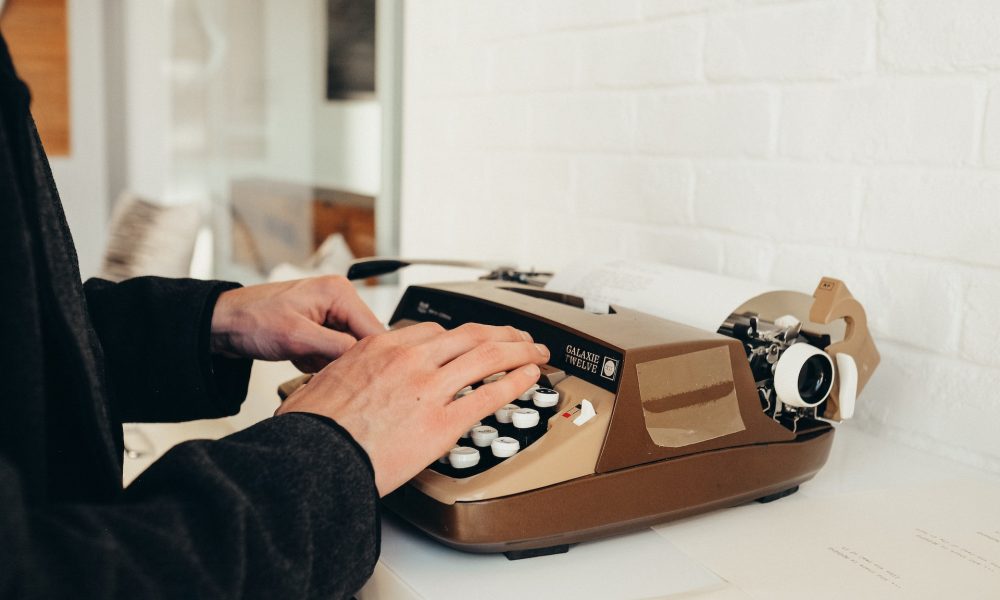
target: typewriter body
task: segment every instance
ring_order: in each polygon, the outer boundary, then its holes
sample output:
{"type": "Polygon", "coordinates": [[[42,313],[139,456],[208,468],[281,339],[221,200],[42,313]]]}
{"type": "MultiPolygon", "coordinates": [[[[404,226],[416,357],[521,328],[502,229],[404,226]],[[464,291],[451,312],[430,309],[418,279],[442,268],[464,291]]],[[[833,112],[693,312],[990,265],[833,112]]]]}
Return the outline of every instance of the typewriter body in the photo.
{"type": "MultiPolygon", "coordinates": [[[[784,407],[762,383],[751,350],[764,328],[761,307],[775,316],[788,310],[807,311],[817,329],[841,316],[847,320],[845,337],[837,343],[846,345],[861,368],[855,388],[863,387],[879,359],[860,308],[840,281],[823,279],[813,298],[800,293],[790,307],[788,296],[741,308],[720,330],[728,335],[698,329],[617,306],[591,313],[582,299],[502,279],[409,287],[389,323],[394,328],[432,320],[450,329],[467,322],[514,326],[526,331],[551,350],[551,360],[542,370],[541,385],[559,392],[553,416],[539,422],[529,444],[512,457],[459,472],[442,461],[430,467],[384,500],[389,509],[445,545],[472,552],[505,552],[511,559],[565,551],[570,544],[753,500],[769,501],[793,492],[824,465],[831,447],[835,428],[820,416],[838,418],[837,390],[828,388],[823,408],[784,407]]],[[[831,347],[831,335],[794,325],[797,339],[831,347]]],[[[489,416],[483,425],[505,426],[489,416]]]]}
{"type": "Polygon", "coordinates": [[[864,310],[840,281],[824,277],[812,297],[796,292],[777,292],[750,299],[713,332],[617,306],[588,307],[584,299],[547,290],[528,278],[508,274],[474,281],[412,286],[406,290],[389,323],[393,329],[432,320],[449,329],[468,322],[517,326],[551,349],[550,362],[542,368],[540,385],[556,392],[559,401],[528,429],[513,429],[499,411],[481,422],[494,435],[522,435],[519,451],[505,459],[489,455],[490,448],[461,439],[455,451],[471,454],[477,444],[484,460],[469,468],[456,468],[443,457],[383,500],[387,508],[443,544],[469,552],[502,552],[514,559],[567,551],[569,545],[719,508],[782,498],[815,475],[827,460],[835,433],[832,423],[853,412],[853,402],[880,360],[867,329],[864,310]]]}

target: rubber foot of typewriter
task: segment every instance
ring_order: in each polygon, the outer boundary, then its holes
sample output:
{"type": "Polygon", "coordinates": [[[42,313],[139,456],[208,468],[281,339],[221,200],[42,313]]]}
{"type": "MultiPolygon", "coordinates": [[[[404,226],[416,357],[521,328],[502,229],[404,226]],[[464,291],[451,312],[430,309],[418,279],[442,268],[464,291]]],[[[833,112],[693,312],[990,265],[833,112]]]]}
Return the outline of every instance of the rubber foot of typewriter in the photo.
{"type": "Polygon", "coordinates": [[[769,503],[784,498],[793,494],[799,490],[799,485],[794,486],[785,490],[756,499],[756,502],[761,503],[769,503]]]}
{"type": "Polygon", "coordinates": [[[565,544],[542,548],[511,551],[504,552],[504,554],[510,561],[537,557],[565,553],[569,551],[569,544],[565,544]]]}

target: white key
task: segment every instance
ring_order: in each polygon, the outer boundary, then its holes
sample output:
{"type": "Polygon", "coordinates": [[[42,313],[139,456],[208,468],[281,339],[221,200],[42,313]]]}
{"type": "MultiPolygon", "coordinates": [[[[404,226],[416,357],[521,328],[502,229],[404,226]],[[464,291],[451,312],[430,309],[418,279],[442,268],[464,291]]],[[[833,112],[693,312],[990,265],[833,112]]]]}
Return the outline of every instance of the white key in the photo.
{"type": "Polygon", "coordinates": [[[540,386],[538,384],[534,384],[518,397],[518,400],[525,401],[531,401],[536,390],[540,389],[540,386]]]}
{"type": "Polygon", "coordinates": [[[498,437],[491,442],[491,450],[494,456],[500,458],[507,458],[516,454],[520,449],[520,444],[516,439],[509,437],[498,437]]]}
{"type": "Polygon", "coordinates": [[[466,386],[460,390],[456,393],[454,399],[458,399],[470,394],[475,390],[470,386],[466,386]]]}
{"type": "MultiPolygon", "coordinates": [[[[447,453],[442,456],[438,459],[438,462],[444,464],[449,464],[450,460],[449,462],[450,450],[449,453],[447,453]]],[[[460,446],[455,446],[456,449],[460,446]]]]}
{"type": "Polygon", "coordinates": [[[498,372],[487,377],[482,380],[483,384],[487,384],[495,382],[499,380],[506,375],[506,372],[498,372]]]}
{"type": "Polygon", "coordinates": [[[499,423],[508,424],[512,422],[512,414],[520,408],[514,404],[507,404],[499,409],[493,414],[499,423]]]}
{"type": "Polygon", "coordinates": [[[464,447],[454,447],[449,454],[449,461],[452,467],[459,469],[469,468],[478,464],[480,460],[480,454],[478,450],[474,448],[464,447]]]}
{"type": "Polygon", "coordinates": [[[539,423],[540,417],[537,410],[529,408],[520,408],[512,414],[512,422],[515,427],[519,429],[525,429],[533,427],[539,423]]]}
{"type": "Polygon", "coordinates": [[[535,406],[539,408],[548,408],[556,406],[559,401],[559,392],[553,389],[547,388],[539,388],[532,394],[532,401],[535,406]]]}
{"type": "Polygon", "coordinates": [[[496,428],[489,426],[479,426],[471,429],[471,437],[475,446],[484,448],[490,446],[492,441],[497,438],[498,432],[496,428]]]}

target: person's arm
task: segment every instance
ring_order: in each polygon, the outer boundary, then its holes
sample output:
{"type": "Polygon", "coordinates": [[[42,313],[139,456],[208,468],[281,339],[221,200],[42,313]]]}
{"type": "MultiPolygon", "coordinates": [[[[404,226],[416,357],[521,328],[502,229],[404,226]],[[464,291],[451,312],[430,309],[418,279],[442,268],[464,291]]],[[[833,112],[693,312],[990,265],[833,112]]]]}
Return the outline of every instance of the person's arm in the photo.
{"type": "Polygon", "coordinates": [[[17,472],[0,457],[0,540],[0,598],[326,598],[350,598],[371,575],[379,550],[377,496],[372,468],[365,452],[334,422],[316,415],[295,414],[276,417],[221,440],[189,442],[177,446],[143,473],[126,491],[122,502],[103,505],[54,505],[38,509],[28,508],[19,494],[17,472]]]}
{"type": "Polygon", "coordinates": [[[95,279],[88,280],[84,286],[89,312],[104,353],[114,416],[120,422],[168,422],[235,415],[246,394],[251,360],[235,357],[227,358],[211,352],[211,323],[216,302],[221,294],[241,287],[234,283],[153,277],[139,277],[118,283],[95,279]]]}

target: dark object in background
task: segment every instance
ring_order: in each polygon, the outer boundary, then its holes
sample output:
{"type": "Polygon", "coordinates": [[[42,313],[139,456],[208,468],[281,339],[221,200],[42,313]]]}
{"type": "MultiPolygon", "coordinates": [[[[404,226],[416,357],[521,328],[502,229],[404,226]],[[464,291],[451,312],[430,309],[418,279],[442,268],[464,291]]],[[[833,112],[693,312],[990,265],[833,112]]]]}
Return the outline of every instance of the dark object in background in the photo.
{"type": "Polygon", "coordinates": [[[369,98],[375,95],[375,0],[327,0],[327,86],[326,97],[331,100],[369,98]]]}

